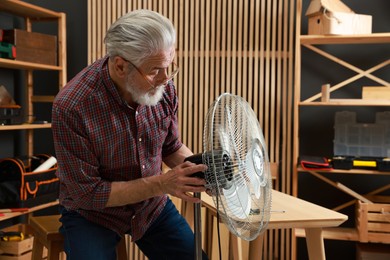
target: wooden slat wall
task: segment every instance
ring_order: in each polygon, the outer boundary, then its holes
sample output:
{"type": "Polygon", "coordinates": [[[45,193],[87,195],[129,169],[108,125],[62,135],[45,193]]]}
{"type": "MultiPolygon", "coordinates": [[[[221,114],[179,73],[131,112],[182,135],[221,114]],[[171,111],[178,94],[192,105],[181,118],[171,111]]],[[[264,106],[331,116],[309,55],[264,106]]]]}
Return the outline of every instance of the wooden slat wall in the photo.
{"type": "MultiPolygon", "coordinates": [[[[202,151],[202,135],[205,116],[209,106],[216,97],[225,92],[229,92],[244,97],[251,105],[258,117],[268,146],[270,161],[279,163],[280,168],[279,185],[275,189],[291,194],[292,156],[291,152],[293,100],[293,63],[295,16],[295,1],[287,0],[190,0],[88,0],[88,62],[90,63],[106,54],[103,39],[106,31],[112,22],[128,11],[142,8],[155,10],[168,17],[177,29],[176,62],[181,70],[175,80],[180,102],[179,119],[182,141],[196,153],[202,151]]],[[[290,259],[295,252],[290,230],[270,231],[264,245],[264,259],[290,259]]]]}

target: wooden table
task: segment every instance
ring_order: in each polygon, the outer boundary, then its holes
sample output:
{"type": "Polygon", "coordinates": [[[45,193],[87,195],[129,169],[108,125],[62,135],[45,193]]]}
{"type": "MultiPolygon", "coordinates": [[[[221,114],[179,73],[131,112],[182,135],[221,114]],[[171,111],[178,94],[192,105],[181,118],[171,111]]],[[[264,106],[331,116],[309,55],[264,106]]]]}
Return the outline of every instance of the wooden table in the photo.
{"type": "MultiPolygon", "coordinates": [[[[309,257],[311,259],[322,260],[326,259],[325,254],[324,243],[322,235],[322,228],[327,227],[333,227],[338,226],[347,220],[348,216],[289,195],[273,190],[272,193],[272,211],[268,227],[268,229],[279,229],[300,228],[304,228],[306,233],[306,239],[309,257]]],[[[262,235],[249,243],[249,259],[261,259],[262,243],[262,235]]],[[[216,210],[212,198],[205,193],[201,194],[202,204],[209,209],[215,212],[216,210]]]]}

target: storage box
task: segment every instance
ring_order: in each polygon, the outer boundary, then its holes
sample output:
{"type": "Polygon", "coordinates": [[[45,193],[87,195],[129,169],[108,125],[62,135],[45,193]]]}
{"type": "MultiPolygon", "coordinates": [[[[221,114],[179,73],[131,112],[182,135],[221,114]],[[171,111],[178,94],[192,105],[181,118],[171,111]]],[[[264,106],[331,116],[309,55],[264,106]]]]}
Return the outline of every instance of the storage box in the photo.
{"type": "Polygon", "coordinates": [[[340,1],[336,0],[312,0],[307,10],[306,15],[308,18],[308,34],[313,35],[343,35],[366,34],[370,34],[372,31],[372,16],[360,14],[356,14],[348,7],[340,1]]]}
{"type": "Polygon", "coordinates": [[[369,204],[370,203],[365,203],[359,200],[356,204],[356,225],[360,242],[385,243],[390,243],[390,196],[367,196],[368,199],[375,203],[369,204]]]}
{"type": "Polygon", "coordinates": [[[57,37],[52,35],[45,34],[33,32],[29,32],[24,30],[18,29],[12,29],[10,30],[0,30],[0,41],[10,43],[14,45],[16,50],[16,55],[15,60],[25,61],[45,64],[52,65],[57,65],[57,37]]]}
{"type": "Polygon", "coordinates": [[[384,157],[390,157],[390,113],[386,112],[376,112],[376,123],[360,123],[356,122],[356,113],[347,111],[335,112],[334,139],[334,146],[333,148],[334,156],[373,157],[381,158],[384,157]]]}
{"type": "Polygon", "coordinates": [[[0,256],[0,260],[13,259],[31,259],[31,251],[33,247],[33,239],[31,227],[25,224],[19,224],[1,230],[7,232],[14,231],[23,232],[25,238],[21,241],[0,241],[0,250],[2,253],[0,256]]]}

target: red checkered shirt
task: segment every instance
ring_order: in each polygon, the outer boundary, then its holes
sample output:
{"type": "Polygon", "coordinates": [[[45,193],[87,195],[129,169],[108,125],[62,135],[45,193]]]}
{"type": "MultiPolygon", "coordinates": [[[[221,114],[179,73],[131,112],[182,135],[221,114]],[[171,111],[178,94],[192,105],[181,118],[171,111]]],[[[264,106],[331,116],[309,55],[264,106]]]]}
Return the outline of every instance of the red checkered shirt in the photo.
{"type": "Polygon", "coordinates": [[[54,101],[52,113],[52,127],[55,149],[59,167],[57,173],[60,180],[60,203],[68,210],[74,210],[89,220],[115,231],[120,234],[131,233],[133,241],[141,238],[153,221],[159,216],[165,205],[167,197],[163,196],[156,197],[134,204],[118,207],[105,207],[111,190],[111,181],[128,181],[144,177],[161,174],[162,158],[176,152],[182,145],[178,134],[177,115],[178,101],[175,89],[171,81],[167,86],[162,100],[155,106],[139,106],[135,111],[128,107],[121,97],[109,76],[108,65],[108,57],[104,57],[83,70],[70,81],[60,92],[54,101]]]}

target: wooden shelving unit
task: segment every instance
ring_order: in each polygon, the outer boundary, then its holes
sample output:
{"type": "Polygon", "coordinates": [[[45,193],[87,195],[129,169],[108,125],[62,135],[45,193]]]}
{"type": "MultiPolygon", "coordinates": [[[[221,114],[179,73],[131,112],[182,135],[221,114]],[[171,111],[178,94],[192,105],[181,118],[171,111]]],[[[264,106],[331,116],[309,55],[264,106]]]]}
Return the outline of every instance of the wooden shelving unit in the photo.
{"type": "MultiPolygon", "coordinates": [[[[293,174],[293,195],[298,196],[299,182],[299,174],[303,173],[307,173],[328,184],[352,196],[352,200],[332,208],[339,211],[353,205],[360,199],[365,199],[365,195],[376,195],[382,192],[390,189],[389,181],[385,183],[380,187],[371,191],[367,194],[358,194],[339,183],[333,181],[334,177],[343,175],[351,178],[356,175],[390,176],[390,171],[381,171],[361,169],[343,170],[331,169],[333,170],[310,170],[304,169],[298,164],[300,153],[300,143],[302,143],[305,137],[300,135],[303,126],[300,125],[300,115],[305,107],[315,107],[323,109],[324,113],[330,109],[336,107],[383,107],[388,108],[390,104],[389,100],[369,100],[354,98],[329,98],[330,94],[334,94],[341,89],[352,86],[357,81],[362,78],[368,78],[373,81],[379,86],[385,86],[390,87],[390,83],[384,79],[377,76],[374,72],[386,68],[390,65],[390,57],[385,57],[375,65],[367,69],[361,69],[352,64],[333,55],[329,50],[332,48],[322,48],[326,45],[364,45],[368,48],[373,48],[377,44],[390,44],[390,33],[374,33],[366,35],[300,35],[302,14],[302,2],[307,0],[297,0],[297,33],[295,86],[294,93],[294,118],[293,159],[295,163],[293,174]],[[319,85],[319,91],[314,91],[312,86],[305,86],[300,79],[306,76],[302,74],[301,66],[302,66],[301,48],[310,50],[318,56],[350,70],[355,74],[329,87],[325,98],[324,93],[319,85]],[[315,92],[308,97],[302,97],[307,93],[315,92]]],[[[356,226],[355,228],[345,227],[332,228],[324,230],[323,235],[325,239],[365,242],[371,242],[390,243],[390,234],[388,231],[389,226],[383,226],[382,231],[384,235],[378,235],[373,241],[362,241],[362,231],[356,226]]],[[[295,233],[296,237],[305,237],[303,230],[297,229],[295,233]]],[[[353,220],[362,216],[348,216],[353,220]]],[[[360,55],[367,55],[365,52],[360,55]]],[[[334,145],[329,142],[329,146],[334,145]]],[[[344,94],[349,91],[344,91],[344,94]]]]}
{"type": "MultiPolygon", "coordinates": [[[[52,102],[55,96],[34,96],[34,79],[33,72],[37,70],[50,71],[54,71],[58,72],[58,86],[48,86],[59,90],[67,82],[66,53],[66,15],[61,12],[57,12],[18,0],[2,0],[0,3],[0,12],[6,13],[24,19],[25,23],[25,30],[33,32],[33,25],[35,22],[44,23],[57,23],[57,42],[58,62],[57,66],[0,58],[0,68],[12,69],[17,70],[22,70],[26,72],[26,87],[27,91],[26,104],[22,105],[26,107],[26,113],[29,115],[33,115],[33,104],[36,102],[52,102]]],[[[26,137],[27,155],[33,155],[33,131],[39,129],[46,129],[51,127],[51,123],[43,124],[31,124],[33,120],[30,117],[25,124],[17,125],[0,125],[0,131],[8,131],[25,130],[27,138],[26,137]]]]}

